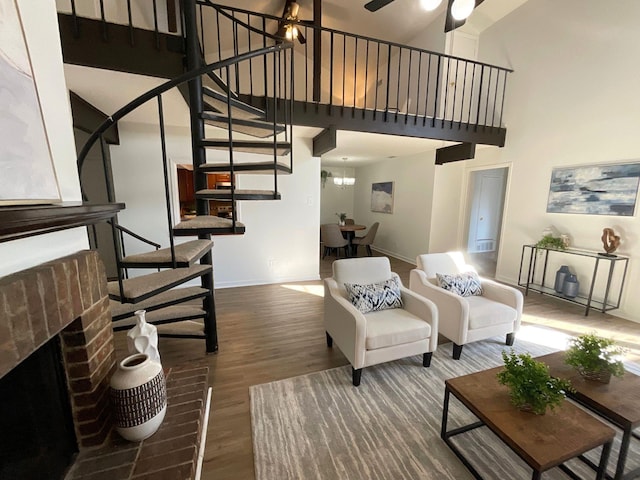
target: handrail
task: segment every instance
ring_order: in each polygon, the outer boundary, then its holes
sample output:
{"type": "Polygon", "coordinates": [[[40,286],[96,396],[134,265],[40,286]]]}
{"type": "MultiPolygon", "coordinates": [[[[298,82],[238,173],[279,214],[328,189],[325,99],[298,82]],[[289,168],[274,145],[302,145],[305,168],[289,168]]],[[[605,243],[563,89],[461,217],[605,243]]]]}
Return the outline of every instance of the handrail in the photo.
{"type": "Polygon", "coordinates": [[[146,238],[134,232],[129,229],[118,224],[114,224],[110,221],[106,222],[111,224],[117,229],[131,236],[136,239],[141,241],[154,247],[157,249],[161,248],[161,245],[146,238]]]}
{"type": "MultiPolygon", "coordinates": [[[[402,44],[395,42],[333,29],[327,27],[315,25],[306,21],[288,22],[295,23],[300,26],[319,30],[350,37],[360,40],[374,42],[423,53],[435,55],[457,60],[473,63],[480,66],[485,66],[499,69],[510,73],[514,71],[508,68],[472,60],[443,53],[402,44]]],[[[245,14],[263,17],[271,20],[282,21],[282,17],[252,11],[231,6],[222,5],[214,3],[209,0],[196,0],[197,4],[210,6],[220,11],[227,10],[245,14]]],[[[275,37],[281,40],[283,38],[275,37]]]]}
{"type": "MultiPolygon", "coordinates": [[[[307,104],[326,105],[328,114],[333,115],[369,118],[375,121],[378,114],[386,121],[420,124],[426,128],[471,129],[502,128],[507,78],[512,69],[430,50],[319,26],[305,21],[295,21],[299,31],[306,39],[305,45],[279,38],[280,42],[291,43],[294,52],[306,60],[299,64],[295,75],[302,80],[303,88],[296,88],[292,100],[305,108],[301,115],[307,114],[307,104]],[[315,42],[322,42],[322,48],[316,48],[315,42]]],[[[218,31],[233,31],[232,35],[214,38],[202,39],[203,52],[210,60],[232,50],[236,55],[249,48],[258,26],[263,39],[274,37],[266,31],[276,27],[266,22],[275,22],[280,28],[283,18],[215,3],[211,0],[195,0],[203,17],[202,10],[208,7],[216,12],[212,28],[218,31]],[[242,35],[238,34],[239,25],[246,29],[242,35]]],[[[240,82],[239,78],[252,78],[251,63],[240,65],[236,64],[227,83],[234,84],[236,93],[252,99],[266,94],[259,81],[240,82]]]]}
{"type": "Polygon", "coordinates": [[[145,103],[170,89],[204,74],[239,63],[245,60],[291,48],[291,44],[279,44],[249,52],[224,60],[205,65],[202,67],[185,73],[158,86],[141,95],[118,110],[101,123],[99,127],[93,132],[81,150],[78,156],[77,163],[80,172],[87,155],[92,146],[105,131],[116,123],[125,116],[145,103]]]}

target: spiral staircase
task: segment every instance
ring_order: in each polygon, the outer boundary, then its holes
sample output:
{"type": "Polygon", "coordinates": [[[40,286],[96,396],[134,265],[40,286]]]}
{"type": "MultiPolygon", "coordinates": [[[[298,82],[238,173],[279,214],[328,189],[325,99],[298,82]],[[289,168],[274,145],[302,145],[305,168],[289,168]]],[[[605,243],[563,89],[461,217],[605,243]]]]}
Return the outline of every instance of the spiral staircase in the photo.
{"type": "MultiPolygon", "coordinates": [[[[294,124],[453,140],[472,145],[482,143],[503,146],[506,131],[501,124],[507,69],[304,24],[305,38],[330,45],[330,77],[323,83],[317,61],[308,56],[309,48],[275,37],[281,18],[214,4],[207,0],[183,0],[176,12],[183,33],[160,33],[156,8],[152,30],[133,26],[130,1],[127,26],[106,21],[103,7],[101,20],[79,17],[73,4],[71,13],[58,13],[65,62],[164,77],[169,79],[163,84],[147,92],[104,119],[90,136],[77,159],[81,173],[88,153],[95,146],[107,151],[108,136],[118,122],[142,106],[156,105],[164,177],[165,203],[169,244],[166,248],[133,232],[133,226],[120,225],[116,216],[112,222],[111,237],[115,250],[117,278],[108,283],[114,329],[128,329],[134,322],[136,310],[146,309],[148,321],[158,326],[159,336],[204,339],[208,354],[218,350],[212,251],[214,235],[244,235],[246,227],[237,217],[237,202],[279,200],[278,176],[293,173],[292,128],[294,124]],[[189,107],[196,216],[182,220],[173,218],[169,182],[163,95],[174,88],[179,90],[189,107]],[[244,190],[236,187],[238,175],[270,175],[273,187],[267,190],[244,190]],[[210,201],[227,202],[231,207],[230,219],[210,215],[210,201]],[[145,253],[125,254],[125,235],[150,246],[145,253]],[[227,174],[230,180],[229,188],[209,188],[208,175],[227,174]],[[207,161],[207,150],[225,150],[225,160],[207,161]],[[451,76],[466,86],[459,92],[448,91],[451,76]],[[364,97],[358,91],[359,69],[364,71],[364,97]],[[253,154],[252,161],[237,160],[237,152],[253,154]],[[336,78],[336,67],[342,50],[341,78],[336,78]],[[353,85],[346,85],[347,71],[353,69],[353,85]],[[353,41],[353,67],[346,52],[353,41]],[[294,64],[295,48],[305,61],[294,64]],[[392,77],[396,59],[400,68],[395,81],[392,77]],[[212,130],[225,132],[224,138],[209,135],[212,130]],[[183,243],[175,242],[177,237],[195,237],[183,243]],[[366,57],[357,58],[366,49],[366,57]]],[[[116,202],[109,157],[103,157],[108,202],[116,202]]]]}

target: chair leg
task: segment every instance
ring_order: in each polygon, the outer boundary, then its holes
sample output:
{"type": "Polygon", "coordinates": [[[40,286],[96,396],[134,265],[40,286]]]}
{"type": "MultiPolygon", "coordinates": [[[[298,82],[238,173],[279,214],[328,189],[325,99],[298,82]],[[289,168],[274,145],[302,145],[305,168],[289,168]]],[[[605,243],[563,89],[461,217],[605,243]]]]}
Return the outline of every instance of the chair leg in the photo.
{"type": "Polygon", "coordinates": [[[515,339],[515,334],[513,331],[512,333],[508,333],[506,336],[506,340],[505,342],[507,346],[513,346],[515,339]]]}
{"type": "Polygon", "coordinates": [[[331,348],[333,345],[333,340],[329,333],[328,332],[324,332],[326,333],[326,337],[327,347],[331,348]]]}
{"type": "Polygon", "coordinates": [[[463,346],[464,345],[460,345],[453,343],[453,359],[458,360],[459,360],[462,352],[463,346]]]}
{"type": "Polygon", "coordinates": [[[431,363],[432,356],[432,352],[426,352],[424,353],[423,354],[423,367],[429,367],[431,363]]]}
{"type": "Polygon", "coordinates": [[[324,247],[324,250],[322,258],[323,260],[330,252],[330,248],[328,247],[324,247]]]}
{"type": "Polygon", "coordinates": [[[344,247],[345,253],[345,258],[347,258],[351,257],[351,252],[350,254],[349,247],[347,246],[344,247]]]}
{"type": "Polygon", "coordinates": [[[370,245],[366,245],[366,248],[368,256],[371,257],[372,255],[372,251],[370,245]]]}
{"type": "Polygon", "coordinates": [[[354,369],[352,366],[352,381],[353,385],[357,387],[360,385],[362,372],[363,369],[354,369]]]}

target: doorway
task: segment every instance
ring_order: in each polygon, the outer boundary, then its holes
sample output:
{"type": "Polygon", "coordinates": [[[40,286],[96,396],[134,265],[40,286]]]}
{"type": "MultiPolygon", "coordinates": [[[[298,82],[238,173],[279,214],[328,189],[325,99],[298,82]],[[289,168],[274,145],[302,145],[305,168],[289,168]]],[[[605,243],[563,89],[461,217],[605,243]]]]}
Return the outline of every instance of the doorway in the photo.
{"type": "Polygon", "coordinates": [[[469,176],[469,204],[467,209],[469,213],[467,221],[467,260],[476,267],[480,275],[491,278],[495,278],[502,225],[505,195],[507,183],[508,167],[500,167],[472,171],[469,176]]]}

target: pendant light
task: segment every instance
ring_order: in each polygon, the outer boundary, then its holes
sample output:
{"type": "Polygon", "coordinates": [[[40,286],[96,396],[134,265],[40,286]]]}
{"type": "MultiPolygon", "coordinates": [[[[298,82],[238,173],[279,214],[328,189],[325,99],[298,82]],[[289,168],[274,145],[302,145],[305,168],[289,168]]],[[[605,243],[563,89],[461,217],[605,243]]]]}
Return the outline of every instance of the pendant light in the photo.
{"type": "Polygon", "coordinates": [[[343,157],[344,164],[343,171],[343,176],[341,177],[333,177],[334,179],[334,184],[340,186],[344,188],[346,186],[353,186],[355,183],[355,178],[353,177],[347,177],[346,174],[346,163],[348,159],[348,157],[343,157]]]}

